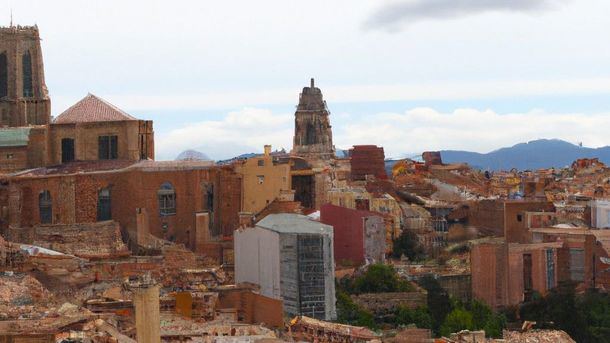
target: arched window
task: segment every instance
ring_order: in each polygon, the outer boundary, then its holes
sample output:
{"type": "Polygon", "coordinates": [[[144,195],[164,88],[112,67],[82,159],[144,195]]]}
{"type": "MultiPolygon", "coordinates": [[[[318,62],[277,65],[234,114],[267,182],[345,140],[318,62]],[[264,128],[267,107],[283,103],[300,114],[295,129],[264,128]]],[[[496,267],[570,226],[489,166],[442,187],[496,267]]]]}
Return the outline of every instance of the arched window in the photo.
{"type": "Polygon", "coordinates": [[[171,183],[165,181],[160,187],[157,193],[158,193],[159,211],[160,215],[164,216],[169,215],[174,215],[176,212],[176,197],[174,188],[171,183]]]}
{"type": "Polygon", "coordinates": [[[52,201],[50,192],[47,190],[43,190],[39,195],[39,212],[40,222],[43,224],[48,224],[52,223],[52,201]]]}
{"type": "Polygon", "coordinates": [[[32,97],[33,95],[32,67],[32,59],[29,50],[23,54],[22,59],[23,83],[23,97],[32,97]]]}
{"type": "Polygon", "coordinates": [[[6,53],[2,53],[1,55],[0,53],[0,98],[8,96],[8,70],[7,57],[6,53]]]}
{"type": "Polygon", "coordinates": [[[97,221],[104,221],[112,219],[111,212],[111,196],[109,188],[102,188],[98,193],[97,217],[97,221]]]}

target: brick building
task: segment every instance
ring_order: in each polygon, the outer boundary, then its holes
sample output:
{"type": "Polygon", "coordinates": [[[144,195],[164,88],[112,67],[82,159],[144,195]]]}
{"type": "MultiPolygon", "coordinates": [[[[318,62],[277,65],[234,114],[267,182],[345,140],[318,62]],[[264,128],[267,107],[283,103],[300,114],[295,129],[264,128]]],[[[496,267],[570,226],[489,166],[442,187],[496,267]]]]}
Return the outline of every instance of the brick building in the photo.
{"type": "Polygon", "coordinates": [[[17,127],[36,125],[44,125],[50,123],[50,101],[44,77],[44,71],[38,26],[12,26],[0,28],[0,126],[17,127]]]}
{"type": "Polygon", "coordinates": [[[349,152],[351,171],[351,180],[366,180],[367,175],[370,175],[380,179],[386,179],[387,175],[385,169],[385,157],[383,147],[378,147],[374,145],[357,145],[350,149],[349,152]]]}
{"type": "Polygon", "coordinates": [[[560,283],[569,281],[574,282],[582,288],[610,288],[609,250],[610,244],[610,234],[604,230],[593,230],[582,228],[563,229],[559,228],[532,228],[530,232],[532,239],[527,243],[511,243],[501,239],[473,246],[471,254],[472,291],[475,298],[483,300],[493,307],[516,305],[530,298],[533,291],[543,294],[560,283]]]}
{"type": "MultiPolygon", "coordinates": [[[[480,200],[467,203],[466,209],[460,207],[459,211],[465,211],[465,217],[461,218],[468,225],[476,228],[485,233],[498,237],[506,237],[507,241],[513,243],[525,243],[529,241],[528,225],[536,224],[536,220],[542,220],[541,213],[551,213],[555,212],[555,208],[551,202],[543,201],[503,200],[480,200]],[[538,212],[538,217],[533,222],[526,215],[527,212],[538,212]]],[[[454,218],[451,214],[449,218],[454,218]]]]}
{"type": "Polygon", "coordinates": [[[213,166],[210,162],[167,162],[114,160],[114,161],[75,162],[55,167],[41,168],[13,175],[3,180],[3,184],[0,188],[0,205],[3,230],[9,225],[17,228],[45,224],[91,223],[111,219],[119,223],[124,233],[135,232],[137,227],[136,212],[142,209],[146,212],[150,234],[195,248],[196,213],[204,211],[209,213],[210,223],[209,237],[231,236],[234,229],[238,227],[241,198],[241,177],[230,167],[213,166]]]}
{"type": "Polygon", "coordinates": [[[320,221],[333,227],[334,241],[334,257],[337,264],[354,264],[358,265],[363,264],[368,261],[370,263],[379,263],[385,260],[386,243],[385,240],[385,226],[383,217],[372,212],[351,209],[330,204],[326,204],[321,207],[320,214],[320,221]]]}
{"type": "Polygon", "coordinates": [[[134,161],[150,159],[154,159],[154,137],[152,121],[138,120],[115,106],[92,94],[88,95],[58,116],[50,126],[49,137],[48,165],[52,165],[77,161],[108,160],[129,160],[134,161]]]}
{"type": "Polygon", "coordinates": [[[557,261],[557,250],[561,247],[561,243],[550,243],[528,244],[509,243],[500,239],[493,242],[484,243],[475,245],[471,250],[472,296],[485,302],[493,308],[515,305],[531,298],[534,291],[544,294],[550,289],[556,286],[558,280],[556,271],[557,261]]]}

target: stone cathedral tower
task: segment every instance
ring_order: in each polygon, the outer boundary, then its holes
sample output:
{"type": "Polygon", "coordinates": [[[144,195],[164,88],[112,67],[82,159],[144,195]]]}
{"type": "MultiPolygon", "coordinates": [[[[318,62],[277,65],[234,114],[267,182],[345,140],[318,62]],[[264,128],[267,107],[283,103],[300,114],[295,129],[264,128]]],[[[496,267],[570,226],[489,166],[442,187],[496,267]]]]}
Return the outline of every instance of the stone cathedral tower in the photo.
{"type": "Polygon", "coordinates": [[[50,124],[50,101],[45,81],[42,55],[38,26],[11,26],[9,27],[0,27],[0,127],[13,127],[50,124]]]}
{"type": "Polygon", "coordinates": [[[330,113],[323,98],[321,90],[314,85],[314,80],[312,77],[310,87],[304,87],[299,99],[299,103],[295,115],[295,132],[292,153],[310,159],[329,160],[335,156],[335,151],[332,140],[332,132],[329,117],[330,113]]]}

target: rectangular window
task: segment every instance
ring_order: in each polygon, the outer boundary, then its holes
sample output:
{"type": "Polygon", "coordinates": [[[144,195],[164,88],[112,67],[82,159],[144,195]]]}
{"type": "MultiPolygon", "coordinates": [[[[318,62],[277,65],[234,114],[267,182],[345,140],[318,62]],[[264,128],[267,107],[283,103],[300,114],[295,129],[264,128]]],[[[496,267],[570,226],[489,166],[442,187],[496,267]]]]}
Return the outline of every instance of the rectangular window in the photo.
{"type": "Polygon", "coordinates": [[[6,159],[12,159],[14,158],[14,154],[10,153],[6,155],[6,159]]]}
{"type": "Polygon", "coordinates": [[[551,289],[555,287],[555,269],[554,254],[552,249],[547,249],[546,252],[547,277],[547,289],[551,289]]]}
{"type": "Polygon", "coordinates": [[[118,137],[115,135],[111,135],[107,136],[98,136],[98,158],[101,160],[112,160],[118,158],[118,137]]]}
{"type": "Polygon", "coordinates": [[[264,182],[265,177],[263,175],[259,175],[257,176],[258,184],[263,184],[264,182]]]}
{"type": "Polygon", "coordinates": [[[160,194],[158,195],[159,207],[159,211],[161,215],[172,215],[176,213],[175,193],[171,192],[173,193],[164,194],[160,194]]]}
{"type": "Polygon", "coordinates": [[[570,268],[569,266],[570,274],[570,278],[572,281],[583,282],[585,278],[584,275],[584,268],[585,260],[584,249],[579,249],[573,248],[569,250],[570,260],[570,268]]]}
{"type": "Polygon", "coordinates": [[[257,161],[258,165],[259,166],[263,166],[265,165],[265,161],[262,159],[260,159],[257,161]]]}
{"type": "Polygon", "coordinates": [[[23,83],[23,97],[33,97],[33,89],[32,66],[32,61],[30,52],[28,50],[23,54],[22,59],[23,83]]]}
{"type": "Polygon", "coordinates": [[[530,301],[532,293],[533,288],[532,269],[533,264],[532,263],[532,254],[523,254],[523,274],[524,296],[524,301],[530,301]]]}
{"type": "Polygon", "coordinates": [[[65,138],[61,140],[62,156],[62,163],[66,163],[74,161],[75,157],[74,148],[74,139],[70,138],[65,138]]]}
{"type": "MultiPolygon", "coordinates": [[[[2,53],[1,55],[0,53],[0,98],[8,96],[8,68],[7,57],[6,53],[2,53]]],[[[3,120],[4,118],[4,109],[3,111],[3,120]]]]}

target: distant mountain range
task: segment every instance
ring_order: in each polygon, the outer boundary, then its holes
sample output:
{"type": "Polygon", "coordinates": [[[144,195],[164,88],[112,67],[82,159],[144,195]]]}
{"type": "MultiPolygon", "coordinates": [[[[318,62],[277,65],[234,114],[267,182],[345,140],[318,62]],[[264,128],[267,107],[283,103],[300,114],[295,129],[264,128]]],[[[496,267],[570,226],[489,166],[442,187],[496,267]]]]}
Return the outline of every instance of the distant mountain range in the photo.
{"type": "Polygon", "coordinates": [[[583,147],[561,140],[555,139],[551,140],[545,139],[541,139],[523,143],[517,144],[511,147],[503,148],[484,154],[480,153],[463,151],[447,150],[441,151],[442,159],[444,163],[457,163],[464,162],[473,167],[484,170],[509,170],[513,168],[520,170],[534,169],[555,167],[559,168],[571,165],[572,162],[580,158],[592,158],[596,157],[606,164],[610,164],[610,147],[592,148],[583,147]]]}

